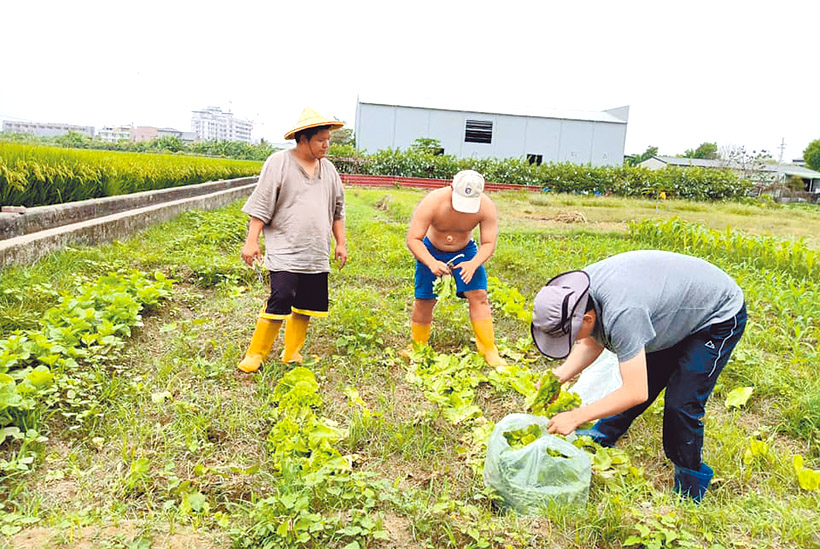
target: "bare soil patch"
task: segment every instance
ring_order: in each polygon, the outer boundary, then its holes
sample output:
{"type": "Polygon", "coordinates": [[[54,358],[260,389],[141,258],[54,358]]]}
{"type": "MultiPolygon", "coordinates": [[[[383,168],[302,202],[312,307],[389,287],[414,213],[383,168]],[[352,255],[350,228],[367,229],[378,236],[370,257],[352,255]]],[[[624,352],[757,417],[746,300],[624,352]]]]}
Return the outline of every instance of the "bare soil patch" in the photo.
{"type": "Polygon", "coordinates": [[[205,536],[186,528],[170,527],[166,526],[159,532],[154,531],[146,532],[146,526],[134,521],[124,521],[116,525],[100,526],[91,526],[61,529],[57,528],[36,527],[23,530],[11,538],[11,547],[18,549],[41,549],[47,547],[69,547],[73,549],[90,549],[114,543],[129,544],[142,538],[150,541],[152,547],[160,547],[170,549],[211,549],[231,546],[229,540],[224,537],[205,536]]]}

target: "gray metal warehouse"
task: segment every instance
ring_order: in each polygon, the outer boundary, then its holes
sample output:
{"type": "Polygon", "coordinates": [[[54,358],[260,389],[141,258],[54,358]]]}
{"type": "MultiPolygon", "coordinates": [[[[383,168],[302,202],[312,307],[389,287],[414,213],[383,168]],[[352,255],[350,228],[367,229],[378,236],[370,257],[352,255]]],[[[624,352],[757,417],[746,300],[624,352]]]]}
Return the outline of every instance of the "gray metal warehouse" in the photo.
{"type": "Polygon", "coordinates": [[[464,110],[415,105],[404,105],[359,100],[357,102],[355,127],[356,147],[372,153],[387,148],[406,149],[419,138],[430,138],[439,140],[444,153],[461,158],[499,158],[522,157],[533,163],[568,162],[581,165],[604,166],[622,166],[629,110],[628,106],[601,111],[582,111],[556,110],[534,113],[492,112],[464,110]]]}

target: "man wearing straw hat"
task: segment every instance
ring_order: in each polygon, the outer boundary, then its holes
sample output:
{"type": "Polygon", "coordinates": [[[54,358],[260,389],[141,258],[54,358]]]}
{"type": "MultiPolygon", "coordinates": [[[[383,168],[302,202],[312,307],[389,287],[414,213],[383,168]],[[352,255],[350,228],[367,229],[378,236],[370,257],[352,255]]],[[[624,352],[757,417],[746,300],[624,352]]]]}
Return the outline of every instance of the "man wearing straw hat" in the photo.
{"type": "Polygon", "coordinates": [[[285,139],[296,139],[296,148],[274,153],[265,162],[255,189],[241,210],[250,216],[248,234],[241,251],[243,261],[253,267],[256,261],[263,261],[270,274],[270,296],[258,316],[256,327],[246,354],[237,367],[248,374],[257,371],[269,353],[283,323],[285,327],[283,362],[303,362],[302,352],[310,317],[326,317],[328,313],[328,274],[330,270],[329,254],[332,234],[335,241],[334,257],[340,269],[345,265],[347,258],[344,212],[344,188],[334,165],[326,159],[331,141],[331,131],[343,127],[342,122],[321,116],[312,109],[305,108],[295,126],[285,134],[285,139]],[[265,256],[260,252],[259,237],[263,231],[265,238],[265,256]]]}
{"type": "Polygon", "coordinates": [[[593,403],[553,416],[548,431],[567,435],[586,422],[599,419],[594,427],[576,433],[590,436],[603,446],[612,447],[639,415],[649,407],[662,390],[666,389],[663,425],[663,445],[666,456],[675,464],[674,490],[697,501],[703,496],[712,478],[713,470],[702,461],[703,423],[706,402],[745,329],[747,314],[742,290],[730,276],[712,264],[699,258],[665,251],[643,250],[618,254],[576,271],[566,272],[550,280],[535,297],[531,331],[534,342],[541,354],[566,361],[553,371],[562,383],[572,378],[592,363],[606,347],[618,355],[623,385],[618,389],[593,403]]]}
{"type": "Polygon", "coordinates": [[[493,320],[487,294],[487,277],[484,264],[494,253],[498,230],[497,210],[493,202],[483,191],[485,181],[481,174],[472,170],[462,170],[456,174],[450,186],[432,191],[419,202],[412,216],[405,242],[416,259],[414,306],[411,321],[411,337],[414,342],[426,344],[430,336],[434,309],[438,297],[434,290],[434,281],[439,277],[452,274],[455,280],[456,295],[468,300],[470,317],[476,339],[476,348],[490,366],[506,365],[494,342],[493,320]],[[480,231],[480,245],[476,245],[472,237],[477,225],[480,231]]]}

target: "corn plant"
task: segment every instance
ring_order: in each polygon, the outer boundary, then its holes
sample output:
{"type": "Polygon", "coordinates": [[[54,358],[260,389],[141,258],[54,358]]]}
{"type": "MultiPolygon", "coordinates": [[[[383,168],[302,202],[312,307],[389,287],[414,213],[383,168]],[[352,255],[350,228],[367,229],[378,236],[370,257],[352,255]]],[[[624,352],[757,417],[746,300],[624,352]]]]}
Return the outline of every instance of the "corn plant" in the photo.
{"type": "Polygon", "coordinates": [[[745,235],[733,230],[729,227],[722,231],[683,221],[677,218],[673,218],[666,221],[643,220],[629,223],[630,234],[632,238],[659,248],[674,250],[695,255],[706,254],[731,258],[735,262],[741,262],[757,268],[788,273],[800,278],[815,279],[820,272],[820,252],[809,248],[803,240],[787,240],[770,237],[745,235]]]}

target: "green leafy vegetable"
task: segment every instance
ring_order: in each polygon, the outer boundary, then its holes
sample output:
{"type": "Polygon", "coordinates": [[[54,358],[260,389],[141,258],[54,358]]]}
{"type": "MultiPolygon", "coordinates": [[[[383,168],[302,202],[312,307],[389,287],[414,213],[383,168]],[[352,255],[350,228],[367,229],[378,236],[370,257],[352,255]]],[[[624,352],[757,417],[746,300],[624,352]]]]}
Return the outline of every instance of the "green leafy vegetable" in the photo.
{"type": "Polygon", "coordinates": [[[560,382],[553,372],[550,371],[543,375],[539,383],[539,387],[537,391],[527,403],[527,407],[531,410],[533,414],[540,415],[547,415],[545,411],[548,405],[558,398],[561,388],[560,382]]]}
{"type": "Polygon", "coordinates": [[[433,290],[439,300],[450,299],[456,295],[455,282],[454,278],[449,275],[445,275],[436,279],[434,283],[433,290]]]}
{"type": "Polygon", "coordinates": [[[739,387],[729,392],[725,401],[726,408],[739,408],[745,406],[753,391],[754,387],[739,387]]]}
{"type": "Polygon", "coordinates": [[[542,435],[542,431],[539,425],[534,424],[525,428],[504,432],[504,436],[508,443],[511,449],[517,449],[525,447],[536,440],[542,435]]]}
{"type": "Polygon", "coordinates": [[[804,466],[804,460],[803,456],[798,454],[793,456],[793,466],[798,479],[798,482],[801,488],[808,491],[815,491],[820,490],[820,470],[813,470],[804,466]]]}
{"type": "Polygon", "coordinates": [[[551,417],[559,413],[571,410],[578,407],[582,404],[581,398],[577,394],[569,392],[562,391],[555,400],[546,407],[542,415],[549,417],[551,417]]]}

